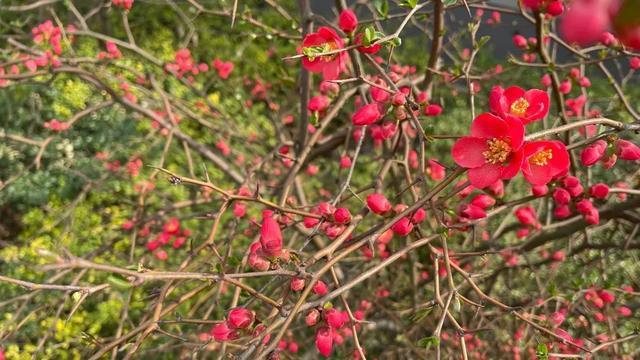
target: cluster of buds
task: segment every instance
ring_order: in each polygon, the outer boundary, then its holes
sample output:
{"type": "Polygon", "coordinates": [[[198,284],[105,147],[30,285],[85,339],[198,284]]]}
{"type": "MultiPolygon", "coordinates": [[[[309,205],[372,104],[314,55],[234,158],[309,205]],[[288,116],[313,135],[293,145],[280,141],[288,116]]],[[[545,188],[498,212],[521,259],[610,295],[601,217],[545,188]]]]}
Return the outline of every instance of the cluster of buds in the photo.
{"type": "Polygon", "coordinates": [[[608,169],[612,168],[616,163],[618,159],[632,161],[640,160],[640,147],[629,141],[616,138],[611,138],[607,141],[603,140],[598,140],[584,148],[581,153],[581,161],[583,165],[589,167],[594,165],[599,162],[602,164],[603,168],[608,169]]]}
{"type": "Polygon", "coordinates": [[[599,224],[599,211],[593,204],[592,200],[587,197],[590,195],[597,199],[604,199],[608,196],[609,190],[607,185],[602,183],[592,186],[588,194],[585,194],[584,189],[579,179],[573,176],[568,176],[563,179],[561,184],[554,189],[552,195],[555,205],[554,216],[559,219],[563,219],[567,218],[573,214],[571,207],[572,203],[577,211],[584,216],[587,223],[592,224],[599,224]]]}
{"type": "Polygon", "coordinates": [[[329,239],[334,239],[341,235],[346,229],[352,218],[349,209],[342,207],[338,208],[326,202],[320,202],[311,212],[320,216],[320,218],[312,217],[304,217],[303,222],[304,226],[309,229],[313,228],[319,225],[318,231],[325,234],[329,239]]]}
{"type": "Polygon", "coordinates": [[[216,341],[220,342],[236,340],[244,334],[251,334],[255,336],[259,334],[258,327],[257,325],[255,330],[251,328],[256,319],[255,313],[252,311],[242,307],[237,307],[228,312],[226,320],[213,326],[209,333],[201,335],[201,340],[208,340],[212,338],[216,341]]]}
{"type": "MultiPolygon", "coordinates": [[[[182,229],[179,219],[174,217],[170,219],[162,225],[162,231],[153,238],[148,240],[145,247],[158,259],[163,261],[168,259],[168,254],[164,247],[170,245],[172,248],[177,249],[181,248],[186,242],[189,235],[191,235],[191,231],[187,229],[182,229]]],[[[149,236],[151,232],[151,227],[152,223],[144,224],[144,227],[138,231],[138,236],[142,238],[149,236]]],[[[122,228],[125,230],[130,230],[134,228],[136,224],[130,220],[122,224],[122,228]]]]}
{"type": "MultiPolygon", "coordinates": [[[[333,351],[334,345],[340,345],[344,343],[344,339],[352,336],[352,328],[346,325],[351,321],[347,312],[338,310],[329,305],[324,308],[315,308],[309,311],[305,317],[305,323],[310,327],[316,326],[315,344],[318,351],[323,357],[330,357],[333,351]]],[[[365,314],[372,306],[370,302],[363,300],[359,305],[358,309],[353,313],[354,318],[357,322],[364,320],[365,314]]],[[[355,324],[356,331],[360,330],[360,324],[355,324]]]]}

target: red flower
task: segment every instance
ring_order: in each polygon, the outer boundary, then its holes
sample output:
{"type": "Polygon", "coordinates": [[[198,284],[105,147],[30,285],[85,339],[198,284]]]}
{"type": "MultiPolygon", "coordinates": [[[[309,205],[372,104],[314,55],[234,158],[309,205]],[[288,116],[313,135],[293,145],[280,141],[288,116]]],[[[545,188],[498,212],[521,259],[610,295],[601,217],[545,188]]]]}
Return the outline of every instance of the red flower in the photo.
{"type": "Polygon", "coordinates": [[[508,179],[517,175],[522,163],[522,147],[524,135],[524,128],[522,122],[508,115],[504,120],[494,115],[488,113],[484,113],[475,118],[471,126],[471,136],[461,138],[454,145],[452,149],[452,157],[459,166],[469,169],[468,176],[471,183],[474,187],[481,189],[486,187],[501,179],[508,179]]]}
{"type": "Polygon", "coordinates": [[[508,115],[514,116],[520,118],[524,125],[541,119],[545,117],[549,110],[549,95],[544,91],[536,89],[531,89],[527,91],[515,85],[504,90],[501,86],[497,86],[492,89],[489,100],[491,111],[499,116],[504,118],[508,115]]]}
{"type": "Polygon", "coordinates": [[[522,164],[522,170],[526,180],[533,185],[543,185],[548,183],[555,177],[565,174],[569,167],[570,160],[568,152],[564,144],[558,141],[536,141],[534,142],[529,142],[524,145],[524,160],[522,164]]]}
{"type": "Polygon", "coordinates": [[[320,27],[317,32],[306,35],[302,44],[302,52],[305,56],[302,60],[303,66],[308,70],[312,72],[323,73],[323,79],[328,80],[337,79],[342,71],[346,71],[346,62],[348,58],[348,54],[343,51],[334,54],[317,56],[314,55],[344,48],[344,41],[337,35],[335,31],[327,27],[320,27]]]}

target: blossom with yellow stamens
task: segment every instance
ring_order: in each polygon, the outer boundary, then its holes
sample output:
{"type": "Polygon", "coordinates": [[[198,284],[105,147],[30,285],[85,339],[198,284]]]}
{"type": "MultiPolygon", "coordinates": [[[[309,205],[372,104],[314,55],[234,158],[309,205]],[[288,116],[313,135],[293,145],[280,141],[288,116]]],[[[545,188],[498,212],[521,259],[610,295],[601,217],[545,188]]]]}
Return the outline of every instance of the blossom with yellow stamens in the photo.
{"type": "Polygon", "coordinates": [[[461,138],[454,145],[452,151],[453,160],[460,166],[468,169],[468,177],[472,185],[477,188],[484,188],[501,179],[508,179],[516,176],[520,169],[522,162],[522,146],[524,138],[524,127],[521,121],[515,117],[509,116],[502,118],[489,113],[483,113],[473,120],[471,127],[471,136],[461,138]]]}
{"type": "Polygon", "coordinates": [[[492,89],[489,100],[492,113],[501,117],[514,116],[521,120],[525,125],[532,122],[539,120],[545,117],[549,110],[549,95],[544,91],[536,89],[531,89],[526,91],[520,87],[514,86],[504,89],[499,86],[497,86],[492,89]]]}

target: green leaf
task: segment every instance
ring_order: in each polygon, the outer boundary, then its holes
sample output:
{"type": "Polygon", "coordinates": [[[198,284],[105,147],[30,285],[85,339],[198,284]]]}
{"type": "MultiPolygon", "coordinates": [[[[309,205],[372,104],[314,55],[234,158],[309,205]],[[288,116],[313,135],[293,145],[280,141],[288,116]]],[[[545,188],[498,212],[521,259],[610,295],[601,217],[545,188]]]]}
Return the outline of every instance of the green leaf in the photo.
{"type": "Polygon", "coordinates": [[[412,9],[416,7],[417,5],[418,0],[404,0],[400,5],[400,6],[405,7],[407,7],[412,9]]]}
{"type": "Polygon", "coordinates": [[[457,0],[442,0],[443,3],[445,7],[448,7],[456,4],[457,2],[457,0]]]}
{"type": "Polygon", "coordinates": [[[374,3],[375,7],[377,11],[383,18],[387,18],[388,14],[389,7],[388,2],[387,0],[376,0],[374,3]]]}
{"type": "Polygon", "coordinates": [[[431,337],[426,337],[419,340],[418,341],[418,346],[423,347],[426,349],[430,348],[432,346],[438,346],[440,342],[439,338],[438,338],[434,336],[429,336],[431,337]]]}
{"type": "Polygon", "coordinates": [[[370,27],[365,28],[364,33],[362,40],[362,44],[365,46],[369,46],[374,40],[375,42],[375,30],[373,27],[369,26],[370,27]]]}
{"type": "Polygon", "coordinates": [[[477,48],[480,48],[484,46],[491,38],[492,37],[488,35],[484,35],[486,36],[481,37],[477,43],[477,48]]]}
{"type": "Polygon", "coordinates": [[[310,123],[315,127],[318,127],[319,123],[319,115],[317,111],[315,111],[310,115],[309,119],[310,123]]]}
{"type": "Polygon", "coordinates": [[[415,322],[419,322],[432,312],[434,306],[432,306],[425,309],[422,309],[415,312],[415,313],[410,316],[410,320],[415,323],[415,322]]]}
{"type": "Polygon", "coordinates": [[[537,356],[539,360],[547,360],[548,358],[548,350],[547,345],[543,343],[539,343],[537,346],[536,351],[536,356],[537,356]]]}

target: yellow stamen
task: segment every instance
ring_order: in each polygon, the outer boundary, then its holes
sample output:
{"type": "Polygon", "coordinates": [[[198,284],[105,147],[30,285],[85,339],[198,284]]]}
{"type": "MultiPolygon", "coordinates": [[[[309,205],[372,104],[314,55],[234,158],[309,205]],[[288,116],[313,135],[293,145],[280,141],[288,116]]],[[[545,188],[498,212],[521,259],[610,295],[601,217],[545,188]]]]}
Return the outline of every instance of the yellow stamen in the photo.
{"type": "Polygon", "coordinates": [[[545,150],[539,151],[539,152],[529,158],[529,162],[532,164],[540,166],[544,166],[548,164],[549,160],[553,158],[553,153],[551,149],[547,149],[545,150]]]}
{"type": "Polygon", "coordinates": [[[512,103],[511,107],[510,108],[510,112],[514,115],[521,117],[525,115],[527,110],[530,105],[527,100],[523,98],[519,98],[519,99],[512,103]]]}
{"type": "Polygon", "coordinates": [[[494,138],[487,141],[489,149],[481,154],[484,156],[487,163],[496,164],[502,163],[506,161],[508,157],[512,150],[510,145],[507,141],[495,138],[494,138]]]}

